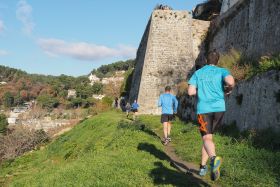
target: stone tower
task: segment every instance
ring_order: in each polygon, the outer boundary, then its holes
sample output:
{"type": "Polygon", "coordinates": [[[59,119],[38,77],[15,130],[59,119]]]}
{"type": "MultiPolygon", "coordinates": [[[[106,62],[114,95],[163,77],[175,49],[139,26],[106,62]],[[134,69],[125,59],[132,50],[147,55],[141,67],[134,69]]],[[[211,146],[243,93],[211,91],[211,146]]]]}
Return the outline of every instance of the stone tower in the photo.
{"type": "Polygon", "coordinates": [[[161,10],[155,10],[152,14],[146,28],[137,52],[136,63],[130,94],[130,101],[137,99],[140,106],[140,113],[145,114],[158,114],[162,111],[157,106],[157,101],[160,94],[163,93],[166,85],[171,85],[173,92],[176,96],[177,84],[183,81],[185,81],[188,74],[194,65],[193,51],[192,20],[191,14],[187,11],[161,10]]]}

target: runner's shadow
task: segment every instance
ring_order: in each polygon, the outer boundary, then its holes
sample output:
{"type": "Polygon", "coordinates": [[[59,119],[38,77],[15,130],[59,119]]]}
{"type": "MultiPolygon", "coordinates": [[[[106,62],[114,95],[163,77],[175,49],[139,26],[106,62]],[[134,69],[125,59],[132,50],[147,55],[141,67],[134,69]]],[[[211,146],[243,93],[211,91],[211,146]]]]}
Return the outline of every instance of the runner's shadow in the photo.
{"type": "Polygon", "coordinates": [[[156,162],[153,164],[157,167],[150,171],[150,173],[149,176],[153,178],[153,181],[155,185],[169,185],[181,187],[192,186],[211,186],[201,180],[188,175],[185,175],[184,173],[173,170],[166,167],[161,163],[163,162],[156,162]]]}
{"type": "Polygon", "coordinates": [[[132,124],[139,127],[139,129],[147,134],[158,138],[161,139],[160,136],[159,136],[153,131],[149,128],[143,123],[140,121],[137,120],[132,124]]]}
{"type": "Polygon", "coordinates": [[[165,160],[170,161],[170,159],[168,155],[162,151],[156,148],[155,145],[146,143],[139,143],[137,149],[139,150],[148,152],[153,155],[157,158],[161,160],[165,160]]]}
{"type": "Polygon", "coordinates": [[[176,168],[178,170],[178,166],[185,169],[187,172],[185,173],[170,169],[166,167],[161,163],[163,162],[156,162],[153,164],[157,167],[152,170],[151,171],[149,175],[153,178],[155,184],[158,185],[166,185],[170,184],[176,186],[209,186],[208,184],[200,179],[193,176],[192,173],[191,169],[190,169],[183,164],[175,161],[170,158],[167,154],[160,150],[155,147],[155,145],[146,143],[139,143],[138,147],[138,150],[145,151],[153,155],[157,158],[161,160],[165,160],[170,162],[171,166],[176,168]]]}

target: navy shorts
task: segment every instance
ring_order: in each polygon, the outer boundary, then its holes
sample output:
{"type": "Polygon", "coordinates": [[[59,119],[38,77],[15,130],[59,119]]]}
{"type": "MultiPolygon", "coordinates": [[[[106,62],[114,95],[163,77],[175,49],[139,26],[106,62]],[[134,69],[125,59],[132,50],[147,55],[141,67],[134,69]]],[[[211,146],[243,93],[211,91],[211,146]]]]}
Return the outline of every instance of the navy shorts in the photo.
{"type": "Polygon", "coordinates": [[[133,109],[131,110],[133,113],[138,112],[138,109],[133,109]]]}
{"type": "Polygon", "coordinates": [[[167,122],[174,121],[175,117],[173,114],[162,114],[161,117],[161,123],[167,122]]]}
{"type": "Polygon", "coordinates": [[[199,114],[197,115],[198,119],[198,122],[200,126],[199,129],[202,137],[203,136],[209,134],[214,134],[215,130],[220,126],[224,115],[224,112],[214,112],[212,113],[199,114]]]}

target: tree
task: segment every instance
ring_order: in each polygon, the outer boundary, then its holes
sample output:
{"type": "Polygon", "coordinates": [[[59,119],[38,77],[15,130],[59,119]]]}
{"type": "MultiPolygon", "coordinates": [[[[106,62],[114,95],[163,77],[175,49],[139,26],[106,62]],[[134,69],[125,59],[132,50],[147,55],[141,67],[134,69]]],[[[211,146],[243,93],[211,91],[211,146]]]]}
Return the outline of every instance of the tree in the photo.
{"type": "Polygon", "coordinates": [[[39,105],[43,108],[45,108],[49,110],[53,110],[52,109],[57,107],[59,104],[59,102],[57,98],[51,97],[51,96],[47,94],[43,94],[43,95],[38,96],[37,100],[39,105]]]}
{"type": "Polygon", "coordinates": [[[81,98],[72,98],[70,102],[72,102],[70,104],[72,108],[78,108],[82,106],[84,104],[84,100],[81,98]]]}
{"type": "Polygon", "coordinates": [[[101,83],[97,83],[97,82],[92,85],[92,90],[94,94],[101,94],[103,91],[103,84],[101,83]]]}
{"type": "Polygon", "coordinates": [[[6,117],[4,114],[0,114],[0,133],[4,133],[6,131],[8,124],[6,117]]]}
{"type": "Polygon", "coordinates": [[[79,97],[83,99],[85,99],[91,97],[92,97],[93,92],[93,88],[89,85],[78,85],[76,88],[77,97],[79,97]]]}
{"type": "Polygon", "coordinates": [[[20,93],[18,93],[14,98],[14,104],[18,106],[18,105],[22,105],[24,102],[23,98],[22,98],[20,93]]]}
{"type": "Polygon", "coordinates": [[[4,95],[3,102],[5,107],[9,108],[13,106],[14,104],[14,99],[13,95],[9,92],[6,92],[4,95]]]}

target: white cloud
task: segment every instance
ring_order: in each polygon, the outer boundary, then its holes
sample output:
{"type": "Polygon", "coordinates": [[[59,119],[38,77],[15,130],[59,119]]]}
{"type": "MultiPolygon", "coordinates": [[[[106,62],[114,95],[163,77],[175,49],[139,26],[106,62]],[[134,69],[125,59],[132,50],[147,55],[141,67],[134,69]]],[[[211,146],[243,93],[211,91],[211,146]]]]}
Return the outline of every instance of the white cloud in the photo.
{"type": "Polygon", "coordinates": [[[45,53],[51,56],[61,56],[59,55],[71,57],[75,59],[84,60],[96,60],[103,59],[111,57],[124,57],[131,58],[135,57],[136,53],[136,48],[130,46],[120,45],[120,46],[116,48],[112,48],[100,45],[92,44],[84,42],[79,42],[75,43],[67,42],[63,40],[50,38],[42,38],[38,40],[38,42],[39,46],[43,49],[45,53]]]}
{"type": "Polygon", "coordinates": [[[23,29],[22,27],[23,32],[29,35],[31,35],[35,25],[32,19],[32,6],[28,4],[25,0],[20,0],[17,5],[16,15],[18,20],[20,20],[23,25],[23,29]]]}
{"type": "Polygon", "coordinates": [[[2,33],[4,31],[5,27],[4,23],[1,19],[0,22],[0,33],[2,33]]]}
{"type": "Polygon", "coordinates": [[[0,56],[5,56],[9,54],[8,51],[2,50],[0,48],[0,56]]]}

